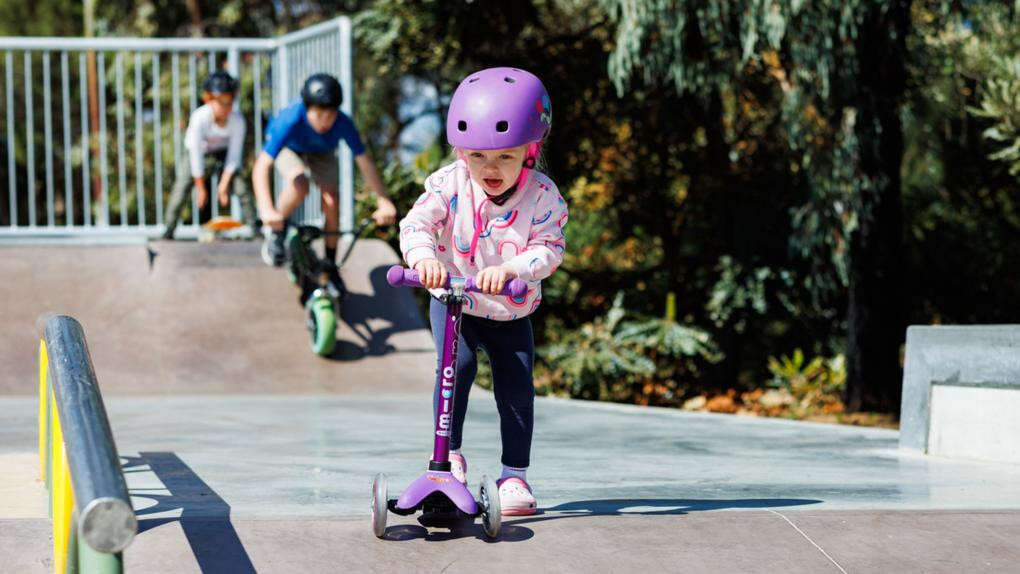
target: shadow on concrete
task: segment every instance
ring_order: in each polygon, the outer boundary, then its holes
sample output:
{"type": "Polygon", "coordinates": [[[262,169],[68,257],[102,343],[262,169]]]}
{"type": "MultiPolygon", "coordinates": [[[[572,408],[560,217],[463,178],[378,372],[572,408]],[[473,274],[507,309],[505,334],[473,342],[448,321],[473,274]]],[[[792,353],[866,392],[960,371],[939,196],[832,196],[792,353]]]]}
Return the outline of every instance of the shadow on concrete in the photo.
{"type": "Polygon", "coordinates": [[[139,467],[147,465],[169,491],[170,495],[152,494],[144,490],[128,492],[131,496],[156,500],[156,505],[136,511],[139,521],[139,534],[164,524],[179,521],[203,574],[226,572],[241,574],[256,573],[253,565],[230,520],[230,507],[173,452],[143,452],[137,457],[126,457],[125,472],[142,472],[139,467]],[[145,515],[156,514],[180,509],[180,517],[145,518],[145,515]]]}
{"type": "Polygon", "coordinates": [[[520,519],[512,519],[504,525],[510,526],[543,521],[586,516],[631,516],[681,515],[701,511],[736,509],[764,509],[818,504],[824,501],[813,499],[604,499],[594,500],[574,501],[539,510],[538,514],[520,519]]]}
{"type": "MultiPolygon", "coordinates": [[[[398,289],[390,285],[385,278],[390,265],[381,265],[371,270],[369,278],[374,295],[352,292],[348,293],[342,308],[341,319],[359,339],[355,342],[338,339],[336,348],[331,359],[339,361],[353,361],[369,356],[381,356],[397,350],[387,341],[392,334],[423,328],[424,324],[410,292],[393,297],[380,295],[386,291],[398,289]],[[368,321],[378,319],[387,321],[391,324],[383,329],[373,330],[368,321]]],[[[435,352],[432,347],[421,349],[404,349],[403,352],[435,352]]]]}
{"type": "MultiPolygon", "coordinates": [[[[492,540],[486,536],[480,520],[462,519],[442,525],[429,524],[429,528],[418,525],[395,525],[387,528],[384,535],[384,539],[390,541],[406,541],[420,539],[429,542],[439,542],[465,538],[475,538],[479,540],[492,543],[501,542],[520,542],[528,540],[534,537],[534,531],[526,527],[507,524],[502,525],[498,539],[492,540]]],[[[420,517],[418,522],[429,523],[420,517]]]]}
{"type": "Polygon", "coordinates": [[[489,542],[518,542],[528,540],[534,536],[534,532],[522,524],[577,517],[637,515],[641,516],[680,515],[701,511],[736,509],[762,509],[799,506],[822,503],[822,500],[808,499],[606,499],[575,501],[539,510],[538,514],[522,518],[504,517],[498,540],[489,540],[485,535],[482,525],[478,520],[462,519],[439,525],[429,523],[426,517],[418,517],[421,525],[394,525],[386,529],[384,539],[391,541],[405,541],[419,539],[437,542],[465,538],[475,538],[489,542]],[[434,530],[438,527],[446,529],[442,531],[434,530]]]}
{"type": "Polygon", "coordinates": [[[577,513],[588,515],[675,515],[701,511],[735,509],[760,509],[778,507],[799,506],[822,503],[822,500],[808,499],[783,499],[611,499],[574,501],[543,509],[546,512],[577,513]]]}

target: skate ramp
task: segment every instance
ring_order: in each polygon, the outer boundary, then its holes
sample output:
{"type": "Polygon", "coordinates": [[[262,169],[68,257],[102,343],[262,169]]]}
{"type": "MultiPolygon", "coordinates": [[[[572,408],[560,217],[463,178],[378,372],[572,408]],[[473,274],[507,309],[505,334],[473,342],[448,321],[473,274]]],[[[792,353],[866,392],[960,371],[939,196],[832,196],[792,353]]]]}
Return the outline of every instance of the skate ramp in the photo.
{"type": "Polygon", "coordinates": [[[0,246],[0,345],[0,394],[34,394],[36,385],[37,319],[50,312],[75,316],[83,326],[104,394],[301,393],[423,392],[430,388],[435,352],[411,290],[391,288],[385,281],[385,269],[400,261],[390,247],[380,240],[359,240],[342,274],[351,293],[345,303],[336,352],[330,359],[312,354],[297,291],[284,270],[265,266],[260,259],[258,242],[197,243],[169,242],[84,246],[0,246]]]}

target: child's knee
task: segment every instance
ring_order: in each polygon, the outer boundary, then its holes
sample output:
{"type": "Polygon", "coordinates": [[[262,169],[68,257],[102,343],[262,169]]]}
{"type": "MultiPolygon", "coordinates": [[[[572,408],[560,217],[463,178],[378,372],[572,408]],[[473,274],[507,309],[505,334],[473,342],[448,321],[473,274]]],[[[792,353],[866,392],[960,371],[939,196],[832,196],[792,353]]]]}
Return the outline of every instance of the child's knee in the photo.
{"type": "Polygon", "coordinates": [[[298,194],[302,199],[308,194],[309,188],[309,181],[306,175],[302,173],[296,173],[288,179],[289,184],[298,194]]]}

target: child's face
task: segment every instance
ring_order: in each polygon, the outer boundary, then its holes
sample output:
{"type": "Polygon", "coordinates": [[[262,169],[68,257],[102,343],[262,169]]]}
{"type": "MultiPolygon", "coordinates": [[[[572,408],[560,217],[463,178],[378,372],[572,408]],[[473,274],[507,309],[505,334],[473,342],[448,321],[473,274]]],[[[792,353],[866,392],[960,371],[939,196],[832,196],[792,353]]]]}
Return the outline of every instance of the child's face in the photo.
{"type": "Polygon", "coordinates": [[[527,144],[518,147],[494,150],[474,150],[466,149],[462,150],[468,164],[472,179],[489,195],[498,195],[508,190],[516,181],[521,172],[527,148],[527,144]]]}
{"type": "Polygon", "coordinates": [[[307,109],[306,117],[309,124],[317,133],[321,134],[325,133],[331,129],[336,121],[338,112],[337,109],[317,106],[312,106],[307,109]]]}
{"type": "Polygon", "coordinates": [[[232,93],[221,93],[217,94],[210,94],[208,101],[212,108],[214,119],[221,122],[227,119],[233,107],[234,97],[232,93]]]}

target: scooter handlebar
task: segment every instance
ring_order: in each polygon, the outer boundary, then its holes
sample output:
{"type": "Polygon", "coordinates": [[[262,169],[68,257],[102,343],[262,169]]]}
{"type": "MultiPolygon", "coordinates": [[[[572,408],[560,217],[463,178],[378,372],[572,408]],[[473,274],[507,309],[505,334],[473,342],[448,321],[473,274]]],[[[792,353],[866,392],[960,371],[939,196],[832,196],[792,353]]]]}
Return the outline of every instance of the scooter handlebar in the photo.
{"type": "MultiPolygon", "coordinates": [[[[418,271],[411,269],[405,268],[399,265],[393,265],[387,273],[387,281],[391,286],[423,287],[419,279],[418,271]]],[[[514,278],[504,284],[501,294],[518,298],[523,297],[527,291],[527,283],[519,278],[514,278]]],[[[482,292],[480,288],[476,285],[474,277],[467,277],[466,280],[465,290],[469,292],[482,292]]],[[[444,287],[449,289],[450,283],[449,276],[444,287]]]]}

